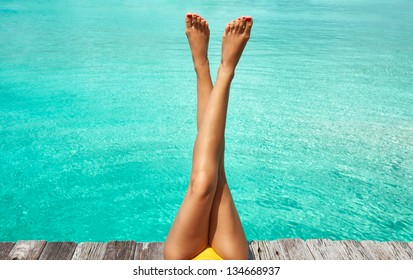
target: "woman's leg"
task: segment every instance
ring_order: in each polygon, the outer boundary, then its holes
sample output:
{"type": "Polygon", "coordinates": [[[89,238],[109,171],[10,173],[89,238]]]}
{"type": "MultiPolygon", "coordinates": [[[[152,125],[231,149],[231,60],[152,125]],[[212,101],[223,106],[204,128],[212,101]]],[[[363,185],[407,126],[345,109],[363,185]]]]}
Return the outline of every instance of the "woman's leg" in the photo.
{"type": "MultiPolygon", "coordinates": [[[[220,163],[218,184],[211,212],[210,220],[209,239],[209,243],[214,250],[224,259],[248,259],[248,245],[240,219],[230,192],[226,178],[224,163],[224,152],[225,148],[223,147],[222,157],[220,163]]],[[[228,41],[237,44],[245,44],[249,38],[252,25],[252,17],[241,17],[227,26],[224,33],[223,44],[223,49],[228,41]]]]}
{"type": "MultiPolygon", "coordinates": [[[[188,35],[198,79],[198,124],[201,124],[195,143],[191,181],[180,210],[168,236],[165,247],[165,258],[181,258],[186,259],[191,258],[205,248],[209,241],[225,257],[232,258],[244,258],[247,253],[247,247],[241,224],[226,183],[223,167],[223,148],[226,114],[228,102],[229,87],[234,73],[235,67],[241,55],[249,36],[250,26],[241,20],[228,25],[225,31],[223,41],[223,55],[216,85],[212,92],[202,119],[202,114],[204,103],[204,89],[212,85],[209,74],[209,82],[200,75],[194,50],[191,40],[192,35],[188,35]],[[212,203],[216,209],[211,220],[213,237],[208,239],[210,215],[212,203]],[[226,238],[231,235],[233,239],[226,244],[226,238]],[[218,177],[218,168],[223,172],[218,177]],[[221,160],[221,167],[218,166],[221,160]]],[[[187,17],[187,33],[192,32],[199,35],[205,26],[196,15],[191,15],[195,17],[190,21],[187,17]]],[[[204,51],[204,61],[208,60],[204,51]]],[[[198,36],[197,43],[202,37],[198,36]]]]}
{"type": "MultiPolygon", "coordinates": [[[[234,203],[226,178],[224,163],[225,140],[222,148],[219,166],[217,187],[212,206],[211,211],[209,227],[209,244],[225,259],[248,259],[248,245],[239,216],[234,203]]],[[[197,128],[199,129],[205,109],[213,87],[210,72],[208,60],[205,56],[205,50],[208,45],[208,40],[201,40],[191,37],[189,40],[192,52],[195,53],[201,52],[202,55],[193,55],[194,64],[197,75],[197,128]],[[198,57],[203,59],[194,59],[198,57]]],[[[240,18],[240,24],[246,27],[246,18],[240,18]]],[[[188,26],[189,20],[186,21],[188,26]]]]}
{"type": "MultiPolygon", "coordinates": [[[[205,248],[208,244],[208,224],[210,212],[211,202],[207,199],[195,194],[191,186],[193,181],[191,177],[191,182],[189,186],[183,202],[166,240],[164,253],[165,259],[190,259],[205,248]]],[[[197,77],[197,96],[198,100],[197,111],[197,127],[199,127],[210,95],[213,87],[209,67],[209,62],[207,57],[209,37],[210,33],[208,23],[199,15],[190,13],[185,16],[186,33],[191,50],[195,70],[197,77]]]]}

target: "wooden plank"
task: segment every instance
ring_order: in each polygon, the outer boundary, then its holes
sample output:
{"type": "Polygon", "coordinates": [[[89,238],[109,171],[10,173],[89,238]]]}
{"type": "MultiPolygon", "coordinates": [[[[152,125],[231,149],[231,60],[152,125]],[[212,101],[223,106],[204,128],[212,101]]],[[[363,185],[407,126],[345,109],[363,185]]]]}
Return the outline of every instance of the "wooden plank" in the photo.
{"type": "MultiPolygon", "coordinates": [[[[293,246],[292,244],[286,244],[286,241],[284,240],[274,240],[269,242],[272,249],[274,259],[279,260],[289,260],[290,258],[289,254],[286,250],[290,247],[294,247],[293,246]]],[[[292,248],[292,249],[291,253],[294,254],[295,252],[296,251],[292,248]]]]}
{"type": "Polygon", "coordinates": [[[91,242],[85,242],[78,244],[78,245],[71,260],[102,260],[106,251],[107,245],[107,243],[91,242]]]}
{"type": "Polygon", "coordinates": [[[395,241],[387,242],[387,243],[391,248],[391,249],[397,260],[413,260],[413,249],[411,248],[410,247],[408,243],[395,241]]]}
{"type": "Polygon", "coordinates": [[[257,240],[250,243],[249,247],[250,247],[251,254],[251,259],[258,260],[280,260],[280,251],[279,244],[275,242],[271,241],[261,241],[257,240]]]}
{"type": "Polygon", "coordinates": [[[381,242],[377,242],[368,240],[365,240],[360,242],[364,248],[367,250],[374,260],[390,260],[394,258],[393,254],[390,252],[388,247],[386,246],[381,246],[379,243],[381,242]]]}
{"type": "Polygon", "coordinates": [[[14,246],[15,246],[15,243],[13,242],[0,242],[0,260],[4,260],[8,259],[9,254],[14,246]]]}
{"type": "Polygon", "coordinates": [[[112,241],[107,243],[107,246],[103,260],[133,260],[136,247],[136,242],[134,241],[112,241]]]}
{"type": "Polygon", "coordinates": [[[413,242],[409,242],[407,243],[409,247],[413,250],[413,242]]]}
{"type": "Polygon", "coordinates": [[[284,259],[289,260],[312,260],[315,258],[314,257],[309,249],[306,244],[306,242],[301,239],[281,239],[283,240],[279,240],[280,245],[282,249],[281,253],[284,259]]]}
{"type": "Polygon", "coordinates": [[[71,242],[48,242],[42,252],[39,258],[39,260],[70,260],[72,257],[77,246],[77,243],[71,242]]]}
{"type": "Polygon", "coordinates": [[[22,240],[17,242],[9,254],[8,259],[13,260],[35,260],[39,258],[46,244],[46,241],[26,240],[22,240]]]}
{"type": "Polygon", "coordinates": [[[353,260],[372,260],[373,258],[365,248],[360,244],[362,243],[352,240],[343,240],[339,241],[333,241],[339,243],[341,250],[344,259],[353,260]]]}
{"type": "Polygon", "coordinates": [[[252,245],[251,245],[253,241],[249,241],[251,242],[248,242],[248,260],[255,260],[255,258],[254,254],[252,250],[252,245]]]}
{"type": "Polygon", "coordinates": [[[384,258],[390,260],[394,260],[398,259],[398,256],[396,251],[394,251],[394,247],[389,244],[391,243],[385,242],[376,242],[376,245],[379,249],[380,247],[381,252],[383,252],[383,254],[386,254],[386,258],[384,258]]]}
{"type": "Polygon", "coordinates": [[[249,258],[253,260],[259,260],[259,248],[258,241],[251,241],[249,244],[249,258]]]}
{"type": "MultiPolygon", "coordinates": [[[[300,239],[282,239],[284,240],[260,241],[253,241],[249,243],[250,255],[250,259],[265,260],[293,260],[316,259],[341,260],[341,259],[360,260],[366,259],[385,260],[413,260],[413,242],[408,243],[395,241],[387,242],[364,241],[360,242],[349,240],[334,241],[326,239],[317,239],[304,241],[300,239]]],[[[114,241],[106,243],[88,242],[77,244],[73,242],[51,242],[30,240],[26,241],[23,240],[16,243],[10,242],[0,242],[0,259],[11,259],[24,260],[39,259],[44,260],[48,259],[63,260],[69,259],[78,260],[98,260],[102,259],[117,260],[163,260],[164,242],[137,243],[132,241],[114,241]]]]}
{"type": "Polygon", "coordinates": [[[278,241],[274,240],[272,241],[261,241],[262,257],[263,260],[279,260],[284,259],[282,256],[283,248],[282,250],[281,243],[278,241]]]}
{"type": "Polygon", "coordinates": [[[134,257],[135,260],[163,260],[164,258],[164,243],[162,242],[146,242],[144,243],[137,243],[137,244],[134,257]]]}
{"type": "Polygon", "coordinates": [[[315,260],[341,260],[345,259],[345,258],[340,251],[340,245],[336,243],[333,243],[333,241],[328,239],[312,239],[306,241],[306,244],[311,252],[315,260]]]}
{"type": "Polygon", "coordinates": [[[411,259],[413,258],[413,254],[412,250],[409,250],[410,245],[405,243],[396,241],[392,242],[378,242],[366,240],[361,242],[361,243],[370,253],[375,260],[394,260],[411,259]]]}

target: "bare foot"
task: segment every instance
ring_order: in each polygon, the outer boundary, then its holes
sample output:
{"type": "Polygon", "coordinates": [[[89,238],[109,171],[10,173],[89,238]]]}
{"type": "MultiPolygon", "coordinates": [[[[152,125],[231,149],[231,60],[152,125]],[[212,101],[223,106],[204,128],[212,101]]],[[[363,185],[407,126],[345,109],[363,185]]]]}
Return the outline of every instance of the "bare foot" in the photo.
{"type": "Polygon", "coordinates": [[[253,23],[252,17],[248,16],[243,16],[227,24],[223,35],[222,44],[222,56],[221,60],[220,71],[224,70],[226,72],[234,74],[235,68],[249,39],[251,30],[253,23]]]}
{"type": "Polygon", "coordinates": [[[210,32],[208,22],[203,18],[199,15],[194,13],[188,13],[185,18],[186,26],[185,32],[190,46],[195,69],[196,70],[205,66],[209,67],[209,63],[207,55],[208,51],[208,47],[210,32]]]}

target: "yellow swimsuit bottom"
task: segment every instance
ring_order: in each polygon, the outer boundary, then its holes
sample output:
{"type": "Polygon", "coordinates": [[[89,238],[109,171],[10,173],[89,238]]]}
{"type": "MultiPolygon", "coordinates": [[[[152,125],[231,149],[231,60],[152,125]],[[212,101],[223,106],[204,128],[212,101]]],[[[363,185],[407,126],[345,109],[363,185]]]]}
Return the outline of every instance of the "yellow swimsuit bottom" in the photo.
{"type": "Polygon", "coordinates": [[[223,260],[213,249],[213,248],[209,246],[200,253],[191,260],[223,260]]]}

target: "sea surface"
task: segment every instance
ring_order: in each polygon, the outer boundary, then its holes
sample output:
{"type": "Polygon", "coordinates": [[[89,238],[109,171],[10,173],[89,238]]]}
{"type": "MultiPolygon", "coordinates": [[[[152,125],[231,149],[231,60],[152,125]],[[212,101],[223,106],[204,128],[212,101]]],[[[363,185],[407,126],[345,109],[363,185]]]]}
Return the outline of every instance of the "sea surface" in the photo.
{"type": "Polygon", "coordinates": [[[229,184],[248,239],[312,238],[390,240],[412,241],[413,234],[413,1],[319,0],[196,1],[72,0],[0,0],[0,241],[14,241],[24,239],[42,239],[50,241],[102,241],[115,240],[164,241],[187,188],[191,167],[192,148],[196,133],[196,81],[189,49],[184,32],[184,14],[189,11],[201,13],[209,22],[211,30],[209,54],[213,80],[220,60],[221,37],[226,22],[241,15],[251,15],[255,19],[252,35],[240,62],[232,85],[226,135],[226,165],[229,184]]]}

